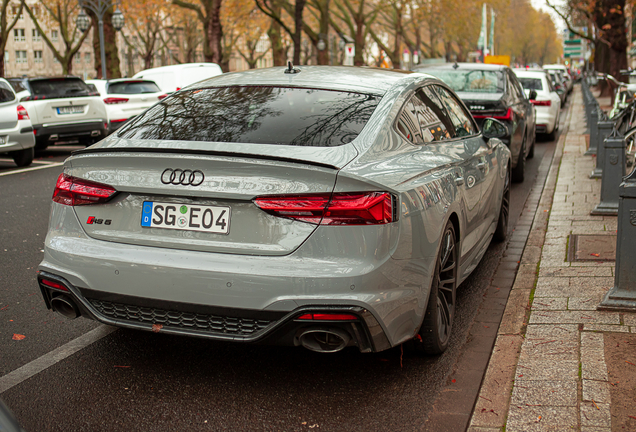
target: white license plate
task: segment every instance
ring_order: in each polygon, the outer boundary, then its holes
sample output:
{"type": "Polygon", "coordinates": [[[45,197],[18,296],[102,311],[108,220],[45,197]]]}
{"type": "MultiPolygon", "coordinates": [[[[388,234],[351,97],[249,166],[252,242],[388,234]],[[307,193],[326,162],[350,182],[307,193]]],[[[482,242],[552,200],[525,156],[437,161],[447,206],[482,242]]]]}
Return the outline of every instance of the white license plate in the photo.
{"type": "Polygon", "coordinates": [[[65,106],[63,107],[58,107],[57,109],[57,113],[60,114],[68,114],[83,113],[84,109],[84,106],[65,106]]]}
{"type": "Polygon", "coordinates": [[[159,202],[154,202],[144,201],[142,209],[142,213],[141,226],[144,227],[206,232],[221,234],[228,234],[230,226],[230,207],[197,205],[159,202]]]}

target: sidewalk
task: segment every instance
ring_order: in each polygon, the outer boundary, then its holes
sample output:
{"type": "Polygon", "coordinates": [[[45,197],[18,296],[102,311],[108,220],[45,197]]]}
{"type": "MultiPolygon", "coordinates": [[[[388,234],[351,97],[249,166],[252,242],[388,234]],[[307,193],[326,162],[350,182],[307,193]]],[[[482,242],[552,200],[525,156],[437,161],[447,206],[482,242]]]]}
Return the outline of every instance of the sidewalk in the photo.
{"type": "Polygon", "coordinates": [[[600,202],[601,180],[588,179],[596,164],[595,157],[586,156],[585,115],[580,89],[577,85],[572,94],[573,101],[566,124],[569,128],[560,138],[525,248],[483,383],[472,416],[468,432],[492,432],[504,430],[508,432],[554,431],[611,432],[612,424],[625,426],[625,430],[636,430],[636,401],[631,387],[631,399],[619,401],[634,408],[632,415],[611,415],[611,385],[617,387],[619,381],[610,382],[606,359],[632,364],[636,373],[636,349],[631,346],[632,357],[616,360],[613,351],[626,349],[622,340],[613,341],[616,335],[633,338],[625,333],[636,333],[636,313],[602,312],[595,310],[603,296],[614,284],[614,260],[617,218],[612,216],[589,216],[590,211],[600,202]]]}

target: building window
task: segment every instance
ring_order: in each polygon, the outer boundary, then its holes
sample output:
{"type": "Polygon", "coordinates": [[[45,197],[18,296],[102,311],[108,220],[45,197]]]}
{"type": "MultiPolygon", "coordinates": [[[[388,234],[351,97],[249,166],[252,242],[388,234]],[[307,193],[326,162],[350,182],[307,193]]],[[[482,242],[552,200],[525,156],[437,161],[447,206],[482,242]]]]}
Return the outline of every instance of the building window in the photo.
{"type": "Polygon", "coordinates": [[[85,59],[85,63],[90,63],[91,61],[91,54],[90,52],[86,52],[84,55],[85,59]]]}
{"type": "Polygon", "coordinates": [[[53,42],[57,42],[58,41],[58,37],[59,33],[58,30],[52,30],[51,33],[51,39],[53,42]]]}
{"type": "Polygon", "coordinates": [[[81,61],[81,53],[77,53],[74,57],[74,63],[80,63],[81,61]]]}
{"type": "Polygon", "coordinates": [[[41,35],[38,30],[39,29],[32,29],[32,38],[33,42],[41,42],[41,35]]]}
{"type": "MultiPolygon", "coordinates": [[[[12,13],[14,16],[17,15],[17,14],[20,9],[19,5],[12,5],[12,13]]],[[[24,17],[23,12],[21,12],[19,18],[21,21],[24,17]]]]}
{"type": "Polygon", "coordinates": [[[25,33],[25,29],[14,29],[14,42],[22,42],[26,41],[25,33]]]}
{"type": "Polygon", "coordinates": [[[32,13],[33,11],[34,16],[38,17],[39,15],[39,7],[36,5],[35,5],[31,7],[32,13]]]}
{"type": "Polygon", "coordinates": [[[56,63],[60,64],[58,63],[60,63],[57,57],[54,56],[53,58],[53,62],[56,63]]]}
{"type": "Polygon", "coordinates": [[[40,50],[36,50],[35,52],[34,50],[34,62],[37,63],[42,63],[43,61],[42,53],[44,53],[40,50]]]}
{"type": "Polygon", "coordinates": [[[4,56],[4,60],[5,64],[8,64],[9,63],[10,55],[9,57],[9,52],[7,51],[5,51],[4,56]]]}
{"type": "Polygon", "coordinates": [[[27,63],[27,51],[22,50],[20,51],[16,51],[16,63],[27,63]]]}

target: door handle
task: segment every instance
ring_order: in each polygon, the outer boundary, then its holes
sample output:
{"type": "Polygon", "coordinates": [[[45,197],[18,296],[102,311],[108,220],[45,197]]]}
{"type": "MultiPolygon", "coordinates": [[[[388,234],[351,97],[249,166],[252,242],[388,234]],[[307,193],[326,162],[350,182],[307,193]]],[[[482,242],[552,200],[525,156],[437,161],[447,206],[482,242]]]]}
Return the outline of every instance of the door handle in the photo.
{"type": "Polygon", "coordinates": [[[456,177],[455,180],[456,184],[459,186],[463,185],[464,183],[464,178],[462,177],[456,177]]]}

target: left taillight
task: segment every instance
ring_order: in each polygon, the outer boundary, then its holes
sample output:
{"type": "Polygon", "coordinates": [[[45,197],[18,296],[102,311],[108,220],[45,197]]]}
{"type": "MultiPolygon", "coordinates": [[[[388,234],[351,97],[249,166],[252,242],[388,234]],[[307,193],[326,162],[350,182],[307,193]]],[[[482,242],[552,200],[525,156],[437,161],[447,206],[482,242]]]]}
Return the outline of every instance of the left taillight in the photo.
{"type": "Polygon", "coordinates": [[[104,203],[111,199],[117,192],[113,187],[103,184],[67,175],[63,173],[58,177],[52,199],[56,202],[66,205],[73,206],[96,204],[104,203]]]}
{"type": "Polygon", "coordinates": [[[366,192],[362,193],[336,193],[331,196],[327,194],[270,196],[254,198],[254,203],[260,208],[268,213],[276,216],[289,218],[322,225],[373,225],[390,223],[394,221],[394,206],[392,194],[386,192],[366,192]]]}
{"type": "Polygon", "coordinates": [[[30,118],[27,111],[22,105],[18,105],[17,108],[18,121],[19,120],[29,120],[30,118]]]}

